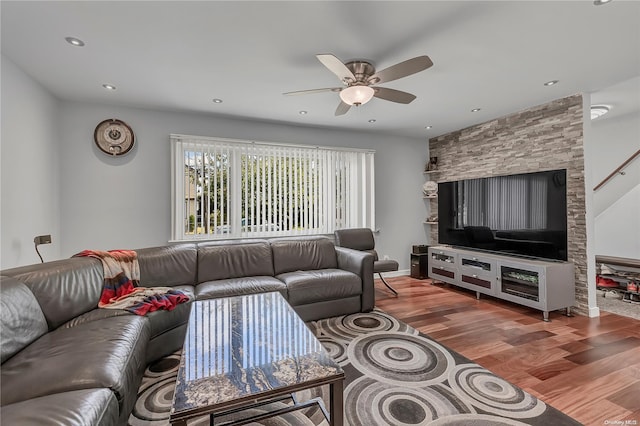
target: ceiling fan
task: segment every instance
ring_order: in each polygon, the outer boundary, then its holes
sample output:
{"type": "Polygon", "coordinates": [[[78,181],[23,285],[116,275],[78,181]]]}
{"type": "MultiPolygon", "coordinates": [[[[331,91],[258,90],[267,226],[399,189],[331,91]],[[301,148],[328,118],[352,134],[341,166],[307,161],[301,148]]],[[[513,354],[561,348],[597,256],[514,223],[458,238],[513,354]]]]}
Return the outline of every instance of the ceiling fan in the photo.
{"type": "Polygon", "coordinates": [[[399,63],[377,72],[371,63],[364,61],[352,61],[345,63],[332,54],[317,54],[316,56],[321,63],[338,77],[345,87],[324,88],[298,91],[284,93],[284,95],[297,95],[326,92],[338,92],[341,100],[335,112],[336,116],[346,114],[352,106],[359,106],[364,104],[374,97],[398,103],[407,104],[413,101],[417,96],[406,92],[388,88],[375,86],[380,83],[388,82],[411,75],[431,67],[433,63],[428,56],[419,56],[399,63]]]}

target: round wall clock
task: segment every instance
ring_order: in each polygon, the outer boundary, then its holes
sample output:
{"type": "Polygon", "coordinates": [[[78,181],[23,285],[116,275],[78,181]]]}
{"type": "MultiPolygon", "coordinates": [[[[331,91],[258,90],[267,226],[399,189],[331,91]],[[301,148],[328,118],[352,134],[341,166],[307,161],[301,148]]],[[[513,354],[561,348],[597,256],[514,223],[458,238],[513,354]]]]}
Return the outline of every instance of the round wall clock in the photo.
{"type": "Polygon", "coordinates": [[[94,139],[96,144],[100,150],[110,155],[116,156],[125,154],[131,150],[134,144],[134,134],[132,130],[127,124],[120,120],[116,119],[107,119],[98,124],[94,133],[94,139]]]}

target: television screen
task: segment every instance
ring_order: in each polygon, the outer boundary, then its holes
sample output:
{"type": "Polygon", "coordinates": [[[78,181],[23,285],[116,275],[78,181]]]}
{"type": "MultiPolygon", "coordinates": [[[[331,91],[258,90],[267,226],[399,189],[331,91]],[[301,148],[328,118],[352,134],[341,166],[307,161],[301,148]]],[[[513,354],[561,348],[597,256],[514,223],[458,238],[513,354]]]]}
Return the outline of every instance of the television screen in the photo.
{"type": "Polygon", "coordinates": [[[552,170],[540,172],[445,182],[438,183],[438,235],[439,243],[511,255],[560,260],[567,260],[567,217],[566,170],[552,170]]]}

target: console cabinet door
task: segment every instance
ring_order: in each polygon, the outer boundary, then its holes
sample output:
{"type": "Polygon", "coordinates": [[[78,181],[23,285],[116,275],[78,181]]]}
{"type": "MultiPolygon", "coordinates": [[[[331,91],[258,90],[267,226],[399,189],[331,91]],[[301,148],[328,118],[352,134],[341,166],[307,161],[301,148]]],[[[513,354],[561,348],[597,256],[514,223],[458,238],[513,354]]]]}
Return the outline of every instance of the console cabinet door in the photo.
{"type": "Polygon", "coordinates": [[[501,299],[508,300],[526,306],[546,311],[546,268],[541,266],[533,265],[528,265],[523,262],[497,261],[497,268],[498,278],[497,293],[501,299]]]}
{"type": "Polygon", "coordinates": [[[429,247],[429,271],[428,276],[431,278],[452,284],[456,284],[459,277],[456,264],[457,253],[445,250],[433,250],[429,247]]]}
{"type": "Polygon", "coordinates": [[[458,285],[465,288],[489,295],[494,295],[496,290],[497,275],[496,270],[496,264],[495,260],[489,258],[478,256],[463,254],[458,254],[458,267],[460,278],[458,285]]]}

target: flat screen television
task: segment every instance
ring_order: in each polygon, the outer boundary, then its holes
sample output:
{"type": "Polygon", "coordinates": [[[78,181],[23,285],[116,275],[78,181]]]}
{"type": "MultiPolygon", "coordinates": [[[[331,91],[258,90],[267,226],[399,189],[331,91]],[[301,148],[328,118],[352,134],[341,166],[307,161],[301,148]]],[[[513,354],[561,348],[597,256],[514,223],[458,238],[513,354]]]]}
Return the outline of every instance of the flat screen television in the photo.
{"type": "Polygon", "coordinates": [[[454,246],[518,256],[559,260],[567,260],[567,214],[566,169],[520,174],[444,182],[438,183],[438,235],[439,243],[454,246]]]}

